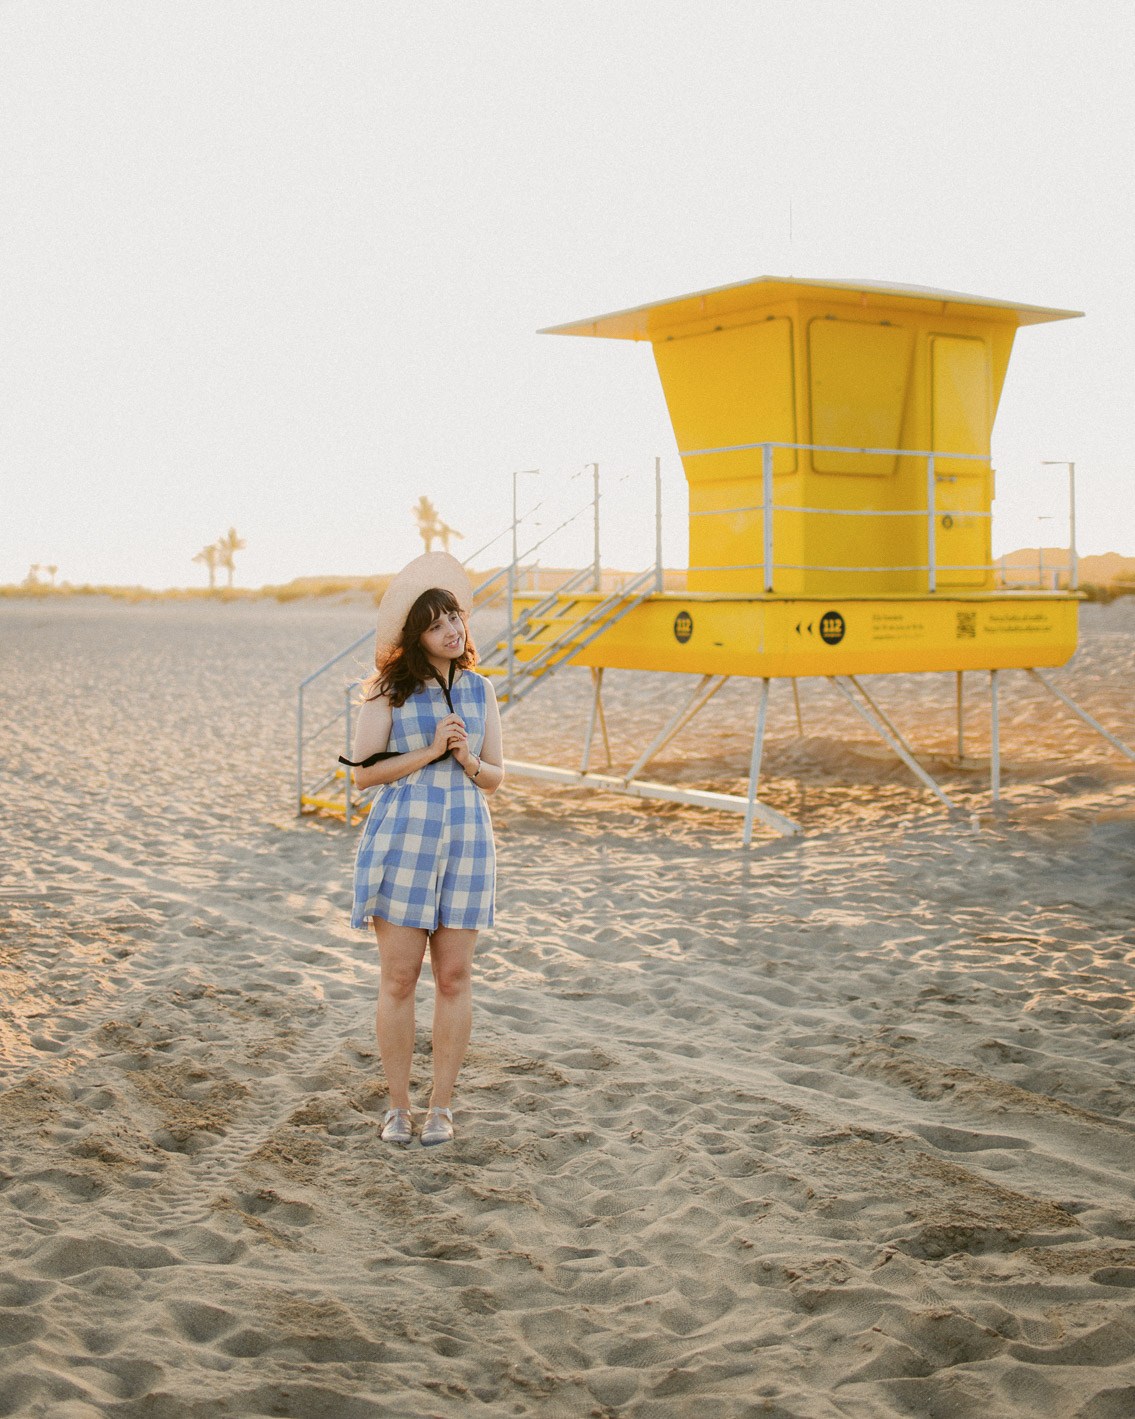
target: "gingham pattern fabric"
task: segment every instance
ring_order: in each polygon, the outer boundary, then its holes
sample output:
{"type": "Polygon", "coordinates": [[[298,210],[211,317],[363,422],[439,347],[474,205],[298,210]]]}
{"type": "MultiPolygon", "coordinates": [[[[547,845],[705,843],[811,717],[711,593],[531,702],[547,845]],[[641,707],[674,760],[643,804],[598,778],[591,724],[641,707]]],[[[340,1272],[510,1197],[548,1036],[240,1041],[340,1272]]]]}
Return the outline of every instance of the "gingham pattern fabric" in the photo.
{"type": "MultiPolygon", "coordinates": [[[[362,832],[356,858],[352,926],[363,927],[373,918],[431,931],[440,926],[475,930],[492,925],[494,909],[495,854],[491,822],[485,796],[453,758],[434,762],[378,790],[362,832]]],[[[438,722],[449,713],[441,687],[434,682],[393,710],[393,724],[387,748],[392,752],[405,752],[431,744],[438,722]]],[[[484,740],[487,699],[492,692],[485,678],[467,670],[459,673],[451,690],[454,710],[465,721],[470,747],[479,754],[484,740]]]]}

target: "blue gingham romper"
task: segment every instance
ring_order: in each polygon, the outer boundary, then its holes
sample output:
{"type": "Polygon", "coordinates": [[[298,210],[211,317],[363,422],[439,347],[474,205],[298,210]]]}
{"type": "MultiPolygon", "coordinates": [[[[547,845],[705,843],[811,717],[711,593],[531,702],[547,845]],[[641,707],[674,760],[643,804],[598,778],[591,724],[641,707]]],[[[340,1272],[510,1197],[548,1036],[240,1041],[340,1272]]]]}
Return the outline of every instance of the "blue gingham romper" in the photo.
{"type": "MultiPolygon", "coordinates": [[[[393,924],[433,930],[440,926],[474,930],[492,925],[494,912],[495,854],[491,820],[484,794],[451,756],[432,763],[378,789],[362,832],[356,856],[352,926],[363,927],[375,916],[393,924]]],[[[401,753],[432,744],[437,725],[449,712],[442,689],[436,682],[420,689],[392,712],[393,721],[387,751],[401,753]]],[[[459,672],[450,691],[454,712],[464,720],[470,748],[479,756],[485,735],[487,699],[492,692],[487,679],[468,670],[459,672]]]]}

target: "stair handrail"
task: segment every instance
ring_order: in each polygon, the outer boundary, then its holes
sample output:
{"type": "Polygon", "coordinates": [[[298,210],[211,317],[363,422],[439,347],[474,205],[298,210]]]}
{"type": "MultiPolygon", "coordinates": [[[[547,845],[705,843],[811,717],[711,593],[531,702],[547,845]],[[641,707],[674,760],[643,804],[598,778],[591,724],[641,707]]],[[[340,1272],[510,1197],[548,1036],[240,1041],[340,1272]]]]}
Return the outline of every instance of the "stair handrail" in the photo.
{"type": "MultiPolygon", "coordinates": [[[[462,567],[469,567],[474,560],[512,530],[512,522],[506,525],[485,544],[461,561],[462,567]]],[[[543,499],[518,518],[517,524],[518,526],[537,512],[543,505],[543,499]]]]}
{"type": "MultiPolygon", "coordinates": [[[[585,513],[592,510],[593,504],[589,501],[534,543],[516,558],[515,562],[506,563],[491,576],[474,587],[474,596],[479,595],[488,587],[501,578],[506,576],[511,568],[518,570],[524,562],[546,542],[585,513]]],[[[461,562],[463,567],[469,567],[473,559],[511,530],[511,523],[470,557],[461,562]]],[[[542,502],[535,505],[524,517],[530,517],[543,506],[542,502]]],[[[589,567],[583,570],[589,573],[593,570],[589,567]]]]}
{"type": "MultiPolygon", "coordinates": [[[[538,540],[516,558],[515,562],[510,561],[495,572],[491,577],[477,585],[474,589],[475,596],[495,581],[507,575],[510,569],[519,570],[523,563],[547,541],[573,522],[584,513],[592,510],[592,503],[588,502],[538,540]]],[[[511,524],[491,541],[495,542],[511,528],[511,524]]],[[[543,504],[537,504],[526,517],[538,509],[543,504]]],[[[466,567],[470,565],[471,558],[461,564],[466,567]]],[[[593,572],[590,566],[584,569],[588,573],[593,572]]],[[[490,541],[481,551],[492,545],[490,541]]]]}
{"type": "MultiPolygon", "coordinates": [[[[474,602],[491,586],[502,577],[507,575],[511,564],[507,564],[489,577],[473,586],[473,592],[474,602]]],[[[496,600],[495,595],[487,600],[496,600]]],[[[483,600],[482,605],[486,604],[483,600]]]]}
{"type": "MultiPolygon", "coordinates": [[[[533,606],[521,612],[514,620],[511,627],[514,639],[527,637],[532,619],[542,615],[556,604],[556,601],[570,595],[580,584],[593,576],[593,567],[587,566],[575,573],[563,584],[549,593],[533,606]]],[[[498,645],[481,657],[480,663],[489,666],[503,663],[507,656],[507,649],[498,645]]]]}
{"type": "Polygon", "coordinates": [[[643,588],[653,584],[656,569],[652,566],[619,590],[610,594],[595,606],[586,616],[575,622],[541,650],[540,654],[524,664],[519,688],[515,688],[515,682],[506,690],[507,698],[501,707],[502,711],[519,701],[537,685],[539,676],[584,649],[649,596],[652,590],[643,588]],[[581,629],[592,632],[582,640],[576,639],[581,629]],[[550,663],[543,663],[557,650],[550,663]],[[607,615],[614,608],[617,614],[607,615]]]}
{"type": "Polygon", "coordinates": [[[316,730],[305,736],[305,690],[338,663],[373,638],[374,632],[368,631],[300,682],[297,689],[296,762],[296,778],[297,812],[302,813],[305,796],[314,796],[330,779],[326,773],[314,786],[306,787],[304,783],[304,752],[306,745],[319,737],[345,717],[350,723],[350,690],[353,686],[348,689],[343,707],[316,730]]]}
{"type": "Polygon", "coordinates": [[[300,682],[299,689],[303,689],[349,654],[355,651],[367,641],[373,638],[374,630],[370,630],[350,645],[330,659],[322,666],[300,682]]]}
{"type": "Polygon", "coordinates": [[[588,629],[606,616],[607,612],[624,599],[633,595],[653,573],[653,567],[638,576],[618,590],[610,593],[593,607],[587,614],[566,628],[556,637],[542,648],[540,653],[531,660],[525,663],[525,670],[538,665],[550,652],[558,647],[565,641],[573,641],[577,631],[588,629]]]}

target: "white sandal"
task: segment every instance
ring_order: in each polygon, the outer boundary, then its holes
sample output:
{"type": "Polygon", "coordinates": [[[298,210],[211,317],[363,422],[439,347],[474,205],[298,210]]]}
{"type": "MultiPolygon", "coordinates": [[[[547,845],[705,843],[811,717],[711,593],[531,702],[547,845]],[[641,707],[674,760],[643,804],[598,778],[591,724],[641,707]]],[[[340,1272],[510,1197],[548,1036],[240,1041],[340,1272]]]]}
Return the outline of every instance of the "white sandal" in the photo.
{"type": "Polygon", "coordinates": [[[381,1141],[406,1145],[411,1142],[413,1134],[413,1123],[411,1110],[407,1108],[395,1108],[386,1111],[380,1135],[381,1141]]]}
{"type": "Polygon", "coordinates": [[[454,1137],[453,1116],[450,1108],[430,1107],[425,1123],[421,1131],[420,1138],[422,1146],[428,1147],[452,1141],[454,1137]]]}

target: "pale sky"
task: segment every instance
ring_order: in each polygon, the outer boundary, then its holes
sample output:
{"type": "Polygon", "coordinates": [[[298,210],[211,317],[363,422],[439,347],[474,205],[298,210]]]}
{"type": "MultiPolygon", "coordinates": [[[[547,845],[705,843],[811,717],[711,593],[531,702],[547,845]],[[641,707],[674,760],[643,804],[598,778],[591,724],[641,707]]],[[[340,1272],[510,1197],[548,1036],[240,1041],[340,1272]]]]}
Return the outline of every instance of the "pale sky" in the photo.
{"type": "MultiPolygon", "coordinates": [[[[653,560],[653,457],[663,456],[667,562],[685,564],[685,484],[648,345],[536,335],[543,326],[768,273],[913,283],[1087,312],[1085,319],[1019,331],[995,431],[995,551],[1065,540],[1063,476],[1040,459],[1077,461],[1080,552],[1135,552],[1131,407],[1135,384],[1134,7],[1129,0],[776,0],[577,0],[396,4],[375,0],[0,1],[0,583],[21,580],[32,562],[57,564],[60,579],[169,586],[205,583],[191,556],[234,524],[249,546],[237,559],[237,585],[393,570],[420,549],[409,508],[424,492],[474,550],[508,523],[512,470],[541,468],[522,482],[522,508],[543,497],[547,514],[585,501],[584,463],[597,459],[604,481],[603,560],[632,570],[653,560]]],[[[591,532],[583,530],[548,561],[588,559],[591,532]]]]}

